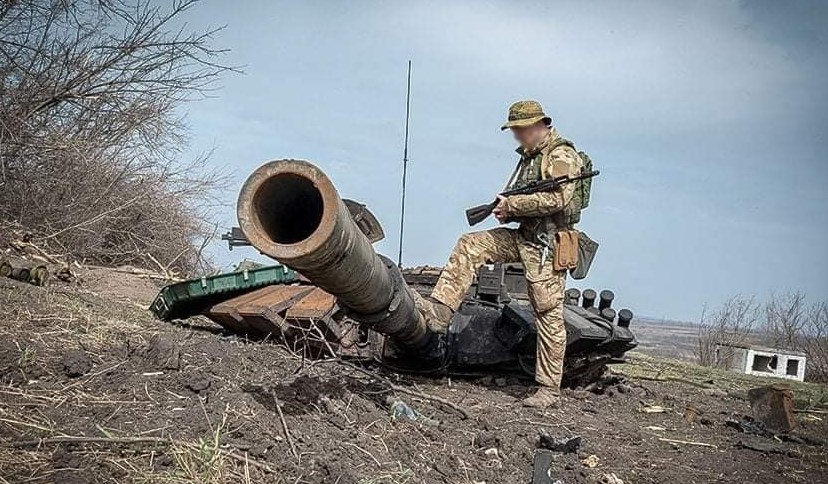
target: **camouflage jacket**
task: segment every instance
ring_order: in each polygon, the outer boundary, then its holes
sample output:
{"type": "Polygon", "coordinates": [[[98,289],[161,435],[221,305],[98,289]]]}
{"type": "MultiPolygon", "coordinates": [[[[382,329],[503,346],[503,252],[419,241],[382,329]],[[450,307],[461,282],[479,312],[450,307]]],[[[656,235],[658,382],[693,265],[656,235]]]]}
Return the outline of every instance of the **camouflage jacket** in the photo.
{"type": "MultiPolygon", "coordinates": [[[[564,185],[555,191],[523,195],[515,195],[507,197],[505,206],[509,219],[520,222],[520,232],[528,240],[534,242],[536,236],[540,231],[550,233],[560,229],[571,228],[567,210],[568,206],[572,200],[575,186],[571,183],[564,185]]],[[[556,144],[561,138],[555,129],[551,128],[545,139],[537,146],[528,150],[518,147],[517,152],[521,156],[515,171],[507,186],[507,189],[516,188],[540,179],[546,179],[566,175],[575,176],[581,173],[583,161],[576,151],[568,144],[556,144]]]]}

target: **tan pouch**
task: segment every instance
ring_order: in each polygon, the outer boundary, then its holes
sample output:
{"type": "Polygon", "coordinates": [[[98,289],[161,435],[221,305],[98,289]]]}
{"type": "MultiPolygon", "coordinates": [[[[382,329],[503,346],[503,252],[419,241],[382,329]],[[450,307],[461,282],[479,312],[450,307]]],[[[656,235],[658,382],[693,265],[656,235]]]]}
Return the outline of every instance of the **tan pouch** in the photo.
{"type": "Polygon", "coordinates": [[[553,261],[553,267],[555,271],[564,271],[577,268],[578,260],[578,231],[573,230],[560,231],[555,233],[555,245],[553,261]]]}

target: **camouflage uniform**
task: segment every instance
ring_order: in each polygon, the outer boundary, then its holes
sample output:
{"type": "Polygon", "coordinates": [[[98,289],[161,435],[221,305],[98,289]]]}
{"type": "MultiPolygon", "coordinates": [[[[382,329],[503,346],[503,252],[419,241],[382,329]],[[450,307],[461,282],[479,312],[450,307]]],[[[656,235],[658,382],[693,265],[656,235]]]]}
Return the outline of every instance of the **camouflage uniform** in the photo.
{"type": "MultiPolygon", "coordinates": [[[[552,234],[555,230],[571,228],[567,218],[567,206],[573,198],[574,184],[568,184],[553,192],[511,196],[506,199],[505,206],[510,220],[521,222],[518,229],[501,227],[489,230],[464,234],[459,239],[430,297],[457,311],[466,294],[476,271],[482,264],[500,262],[523,262],[529,286],[529,298],[535,312],[538,334],[536,380],[539,384],[557,390],[560,386],[566,339],[562,307],[566,271],[554,271],[552,263],[553,247],[542,265],[542,247],[536,236],[541,232],[552,234]]],[[[583,165],[581,159],[571,145],[557,143],[561,139],[554,128],[550,128],[546,138],[537,146],[529,150],[518,149],[521,159],[508,187],[518,186],[538,179],[579,174],[583,165]]]]}

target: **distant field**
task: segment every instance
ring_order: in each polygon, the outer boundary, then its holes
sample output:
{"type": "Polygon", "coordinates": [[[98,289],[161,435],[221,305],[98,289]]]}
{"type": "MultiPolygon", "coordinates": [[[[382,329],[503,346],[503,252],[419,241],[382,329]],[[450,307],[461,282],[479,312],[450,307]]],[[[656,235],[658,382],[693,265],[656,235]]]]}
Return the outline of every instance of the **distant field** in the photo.
{"type": "Polygon", "coordinates": [[[698,327],[695,323],[689,323],[641,318],[634,320],[631,328],[639,342],[638,351],[650,354],[665,356],[687,360],[694,360],[694,350],[696,346],[698,327]]]}

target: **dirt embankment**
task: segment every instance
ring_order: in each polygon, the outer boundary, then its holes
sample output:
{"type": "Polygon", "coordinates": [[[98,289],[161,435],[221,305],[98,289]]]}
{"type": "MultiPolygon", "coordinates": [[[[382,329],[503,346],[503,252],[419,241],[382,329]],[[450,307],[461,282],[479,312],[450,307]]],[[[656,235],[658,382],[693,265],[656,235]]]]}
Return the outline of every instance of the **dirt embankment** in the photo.
{"type": "MultiPolygon", "coordinates": [[[[582,436],[578,451],[553,457],[552,472],[564,482],[612,482],[613,476],[627,483],[700,482],[828,482],[828,459],[824,440],[828,430],[828,414],[798,412],[799,428],[792,439],[782,440],[746,434],[726,423],[750,413],[744,392],[748,386],[765,383],[637,354],[604,389],[566,391],[561,409],[544,412],[521,408],[517,402],[530,388],[514,377],[496,375],[475,379],[426,378],[397,375],[374,368],[365,371],[338,362],[308,362],[273,343],[249,341],[199,319],[175,326],[155,321],[144,308],[157,287],[150,278],[101,268],[78,283],[39,288],[4,278],[0,283],[0,474],[7,482],[117,482],[514,483],[530,482],[541,427],[554,436],[582,436]],[[389,409],[398,400],[427,417],[418,421],[392,418],[389,409]],[[684,418],[688,405],[700,412],[691,424],[684,418]]],[[[824,386],[795,386],[799,407],[826,400],[824,386]]]]}

